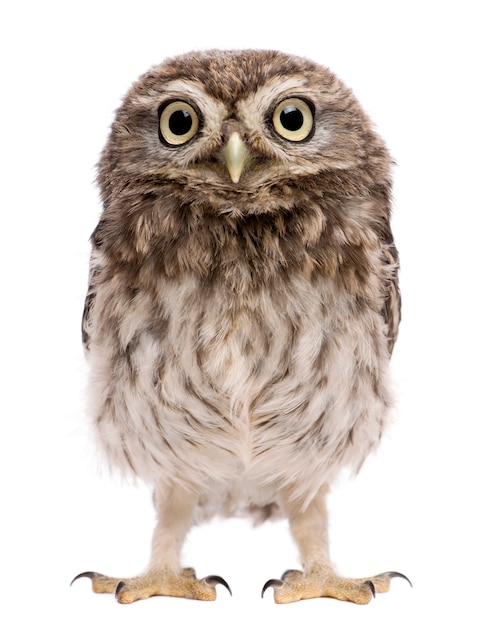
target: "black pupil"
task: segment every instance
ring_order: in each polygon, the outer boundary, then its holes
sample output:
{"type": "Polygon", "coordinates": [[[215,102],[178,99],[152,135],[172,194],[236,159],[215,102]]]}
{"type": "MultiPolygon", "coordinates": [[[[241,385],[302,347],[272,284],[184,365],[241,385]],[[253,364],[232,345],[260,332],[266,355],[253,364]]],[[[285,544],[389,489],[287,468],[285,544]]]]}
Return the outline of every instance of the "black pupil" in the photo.
{"type": "Polygon", "coordinates": [[[302,127],[304,120],[302,112],[294,106],[290,105],[283,109],[280,115],[280,122],[284,128],[290,131],[297,131],[302,127]]]}
{"type": "Polygon", "coordinates": [[[169,122],[168,122],[170,131],[175,135],[181,136],[187,134],[191,130],[193,123],[190,113],[186,110],[181,109],[176,111],[170,115],[169,122]]]}

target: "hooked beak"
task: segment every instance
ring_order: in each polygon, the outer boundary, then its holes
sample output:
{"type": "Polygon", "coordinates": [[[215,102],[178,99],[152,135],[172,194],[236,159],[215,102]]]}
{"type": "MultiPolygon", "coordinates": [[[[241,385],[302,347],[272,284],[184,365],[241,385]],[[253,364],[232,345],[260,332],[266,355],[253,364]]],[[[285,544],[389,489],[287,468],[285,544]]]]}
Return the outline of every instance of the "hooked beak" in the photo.
{"type": "Polygon", "coordinates": [[[233,183],[238,183],[245,165],[249,158],[250,154],[243,141],[239,133],[235,131],[236,132],[232,132],[225,147],[221,151],[221,155],[226,166],[233,183]]]}

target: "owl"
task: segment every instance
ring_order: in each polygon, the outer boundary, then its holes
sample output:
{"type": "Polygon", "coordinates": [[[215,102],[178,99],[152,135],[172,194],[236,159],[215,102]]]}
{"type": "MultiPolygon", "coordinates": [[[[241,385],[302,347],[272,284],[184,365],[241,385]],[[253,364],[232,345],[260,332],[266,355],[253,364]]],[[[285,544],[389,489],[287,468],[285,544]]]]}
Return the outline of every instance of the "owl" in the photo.
{"type": "Polygon", "coordinates": [[[398,257],[390,228],[391,164],[389,153],[351,91],[328,70],[306,59],[274,51],[212,51],[177,56],[151,69],[134,83],[117,111],[97,172],[104,210],[92,236],[90,278],[83,319],[83,338],[90,370],[89,412],[96,438],[110,465],[151,485],[157,514],[150,564],[142,575],[123,579],[85,571],[95,592],[115,593],[118,602],[129,603],[155,595],[214,600],[218,583],[231,590],[224,578],[214,575],[198,578],[193,569],[181,566],[180,552],[191,525],[218,515],[284,516],[299,551],[303,567],[266,582],[262,592],[271,587],[277,604],[324,596],[364,604],[378,592],[388,591],[392,577],[407,578],[395,571],[364,578],[342,578],[335,573],[329,557],[326,495],[343,467],[356,472],[381,440],[392,404],[388,368],[399,325],[398,257]]]}

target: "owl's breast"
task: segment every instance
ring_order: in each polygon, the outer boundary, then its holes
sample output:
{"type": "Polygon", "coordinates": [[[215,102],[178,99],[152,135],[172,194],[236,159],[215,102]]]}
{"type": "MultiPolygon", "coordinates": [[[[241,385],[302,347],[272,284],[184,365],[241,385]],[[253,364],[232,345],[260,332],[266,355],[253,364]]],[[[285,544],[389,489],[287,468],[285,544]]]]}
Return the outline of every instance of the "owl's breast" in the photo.
{"type": "Polygon", "coordinates": [[[289,483],[314,476],[319,483],[353,458],[359,463],[380,437],[388,395],[381,378],[387,345],[375,313],[351,307],[348,294],[340,293],[331,281],[312,285],[297,275],[281,284],[260,289],[237,300],[219,287],[204,291],[195,279],[183,283],[167,282],[161,289],[157,310],[144,305],[142,296],[124,310],[117,333],[126,350],[112,351],[101,345],[95,346],[91,358],[98,384],[97,424],[101,438],[114,463],[128,466],[149,481],[159,474],[185,482],[241,481],[262,485],[289,483]]]}

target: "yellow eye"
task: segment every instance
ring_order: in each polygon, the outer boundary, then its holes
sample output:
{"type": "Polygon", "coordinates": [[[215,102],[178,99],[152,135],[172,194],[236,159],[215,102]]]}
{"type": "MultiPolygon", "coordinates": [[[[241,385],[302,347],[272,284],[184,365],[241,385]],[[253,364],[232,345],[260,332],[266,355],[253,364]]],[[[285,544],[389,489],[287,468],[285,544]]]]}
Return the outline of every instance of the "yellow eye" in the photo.
{"type": "Polygon", "coordinates": [[[288,98],[277,105],[273,113],[272,120],[273,125],[277,133],[282,137],[290,141],[297,142],[302,141],[310,137],[314,129],[314,119],[313,112],[310,105],[300,98],[288,98]]]}
{"type": "Polygon", "coordinates": [[[199,127],[199,118],[194,108],[188,103],[181,101],[171,101],[161,105],[159,109],[159,137],[161,141],[171,146],[179,146],[184,144],[194,137],[199,127]]]}

